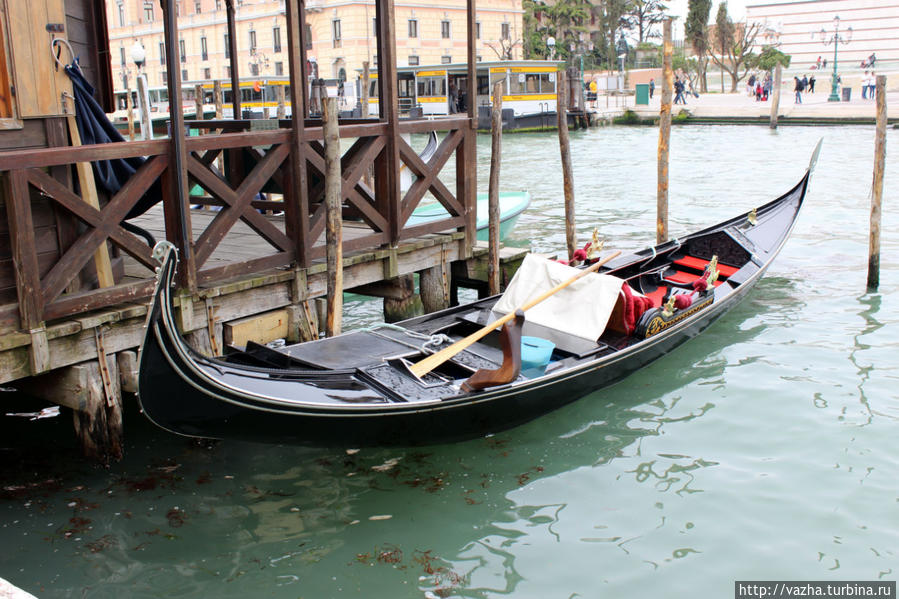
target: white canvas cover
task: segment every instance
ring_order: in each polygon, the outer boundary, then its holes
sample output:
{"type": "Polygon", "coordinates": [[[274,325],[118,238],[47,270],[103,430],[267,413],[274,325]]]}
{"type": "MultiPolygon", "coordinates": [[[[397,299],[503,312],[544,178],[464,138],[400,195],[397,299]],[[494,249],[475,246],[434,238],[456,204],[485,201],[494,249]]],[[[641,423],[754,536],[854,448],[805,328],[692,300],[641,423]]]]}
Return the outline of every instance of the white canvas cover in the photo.
{"type": "MultiPolygon", "coordinates": [[[[568,334],[593,341],[597,340],[602,334],[621,291],[623,280],[611,275],[590,273],[525,312],[526,321],[561,331],[568,334]]],[[[508,313],[576,275],[580,270],[533,254],[528,254],[522,264],[493,310],[503,314],[508,313]]]]}

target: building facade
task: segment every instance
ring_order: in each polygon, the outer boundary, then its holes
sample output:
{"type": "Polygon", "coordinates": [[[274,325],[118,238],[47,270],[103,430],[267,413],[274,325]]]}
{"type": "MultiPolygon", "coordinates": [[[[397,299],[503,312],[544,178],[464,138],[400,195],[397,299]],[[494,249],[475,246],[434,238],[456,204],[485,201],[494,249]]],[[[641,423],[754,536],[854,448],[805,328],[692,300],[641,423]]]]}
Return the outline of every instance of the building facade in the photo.
{"type": "Polygon", "coordinates": [[[895,0],[803,0],[799,1],[778,1],[747,5],[747,23],[762,23],[762,31],[758,38],[756,52],[763,45],[777,44],[781,51],[792,56],[791,67],[808,68],[818,65],[818,59],[833,61],[834,44],[825,44],[825,40],[832,40],[836,31],[848,43],[840,43],[837,50],[840,70],[858,70],[863,60],[875,53],[879,63],[899,61],[899,6],[895,0]],[[834,17],[839,17],[838,27],[834,17]]]}
{"type": "MultiPolygon", "coordinates": [[[[377,65],[375,3],[367,0],[308,0],[305,5],[307,59],[317,65],[320,78],[354,80],[366,60],[374,69],[377,65]]],[[[467,54],[466,0],[442,0],[438,3],[396,2],[395,9],[398,66],[448,63],[466,61],[467,54]]],[[[146,71],[150,87],[164,86],[166,81],[165,50],[163,35],[163,17],[158,2],[150,0],[105,0],[108,19],[112,72],[116,91],[132,88],[136,69],[131,57],[131,46],[140,41],[146,52],[146,71]]],[[[182,0],[177,3],[180,39],[178,48],[182,81],[194,82],[230,79],[231,71],[225,0],[182,0]]],[[[283,0],[234,0],[238,55],[237,61],[239,77],[288,77],[287,25],[283,0]]],[[[521,0],[482,0],[477,7],[477,56],[483,60],[498,60],[504,49],[511,48],[512,58],[521,58],[522,11],[521,0]]]]}

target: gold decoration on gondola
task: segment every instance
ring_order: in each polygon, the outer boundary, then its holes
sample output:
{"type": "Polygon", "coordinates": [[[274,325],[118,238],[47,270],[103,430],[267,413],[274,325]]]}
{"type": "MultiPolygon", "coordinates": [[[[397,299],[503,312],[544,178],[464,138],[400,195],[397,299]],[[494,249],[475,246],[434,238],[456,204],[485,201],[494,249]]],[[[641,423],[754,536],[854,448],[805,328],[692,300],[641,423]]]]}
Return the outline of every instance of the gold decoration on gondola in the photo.
{"type": "Polygon", "coordinates": [[[753,226],[757,225],[757,210],[758,209],[754,208],[748,213],[747,218],[747,222],[748,220],[749,224],[753,226]]]}
{"type": "Polygon", "coordinates": [[[598,228],[594,228],[590,245],[586,252],[586,260],[591,261],[598,258],[604,246],[604,241],[600,240],[598,228]]]}
{"type": "Polygon", "coordinates": [[[720,272],[717,267],[718,263],[718,259],[717,255],[714,255],[705,269],[709,272],[709,276],[707,278],[708,287],[711,288],[714,283],[718,279],[720,272]]]}
{"type": "Polygon", "coordinates": [[[671,317],[674,312],[675,308],[675,296],[672,294],[664,305],[663,307],[662,314],[665,318],[671,317]]]}

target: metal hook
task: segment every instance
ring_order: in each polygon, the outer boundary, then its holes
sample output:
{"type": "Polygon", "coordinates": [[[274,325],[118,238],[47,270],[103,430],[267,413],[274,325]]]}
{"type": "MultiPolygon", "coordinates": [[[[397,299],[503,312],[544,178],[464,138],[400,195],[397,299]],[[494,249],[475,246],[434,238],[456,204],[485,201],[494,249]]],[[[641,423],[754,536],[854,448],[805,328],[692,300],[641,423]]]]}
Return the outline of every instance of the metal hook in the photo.
{"type": "Polygon", "coordinates": [[[69,51],[72,60],[72,64],[80,71],[80,67],[77,62],[74,52],[68,40],[62,38],[54,37],[51,43],[51,53],[57,65],[57,70],[60,66],[65,70],[66,65],[61,62],[60,59],[55,50],[55,46],[59,43],[63,44],[69,51]]]}

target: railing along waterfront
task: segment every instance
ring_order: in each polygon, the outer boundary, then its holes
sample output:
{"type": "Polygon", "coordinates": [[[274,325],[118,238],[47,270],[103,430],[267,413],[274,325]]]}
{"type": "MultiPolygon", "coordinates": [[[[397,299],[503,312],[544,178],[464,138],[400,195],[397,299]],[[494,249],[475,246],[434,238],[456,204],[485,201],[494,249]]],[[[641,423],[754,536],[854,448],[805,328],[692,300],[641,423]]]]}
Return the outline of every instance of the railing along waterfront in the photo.
{"type": "MultiPolygon", "coordinates": [[[[173,194],[170,140],[162,140],[29,150],[0,154],[0,161],[9,230],[9,244],[8,279],[14,278],[17,304],[5,296],[0,307],[0,330],[31,330],[45,322],[148,297],[153,286],[151,249],[143,239],[122,227],[122,220],[160,178],[165,236],[180,248],[186,238],[191,245],[190,259],[182,265],[182,284],[209,286],[226,279],[285,266],[305,266],[324,257],[324,164],[321,121],[307,120],[298,145],[288,121],[280,121],[282,128],[253,131],[250,121],[192,121],[189,126],[220,132],[186,139],[188,187],[200,186],[206,194],[205,202],[221,208],[202,230],[192,227],[189,205],[197,199],[173,194]],[[140,157],[148,159],[125,185],[96,210],[59,177],[50,176],[76,163],[140,157]],[[113,287],[85,289],[80,273],[98,250],[108,243],[147,268],[146,277],[117,282],[113,287]],[[209,259],[238,222],[242,222],[272,247],[272,253],[224,263],[209,259]],[[48,252],[44,229],[37,234],[32,207],[38,202],[48,202],[67,238],[56,232],[60,242],[48,252]],[[281,203],[258,199],[271,190],[284,195],[281,203]],[[267,218],[260,210],[284,210],[284,220],[267,218]]],[[[469,118],[463,117],[425,121],[404,121],[395,125],[375,120],[341,120],[340,137],[353,140],[342,154],[343,218],[359,220],[361,232],[343,242],[344,253],[392,245],[426,234],[453,229],[464,230],[469,241],[474,239],[474,131],[469,118]],[[445,220],[410,227],[404,224],[429,190],[450,214],[445,220]],[[425,133],[434,130],[447,132],[434,155],[426,164],[399,134],[425,133]],[[438,176],[455,155],[456,187],[451,192],[438,176]],[[416,175],[412,186],[401,195],[399,184],[400,160],[416,175]]]]}

